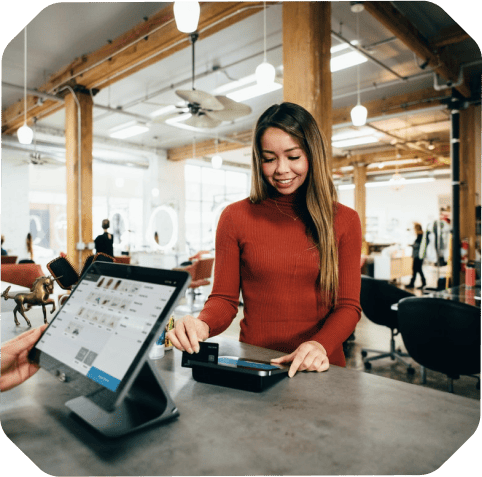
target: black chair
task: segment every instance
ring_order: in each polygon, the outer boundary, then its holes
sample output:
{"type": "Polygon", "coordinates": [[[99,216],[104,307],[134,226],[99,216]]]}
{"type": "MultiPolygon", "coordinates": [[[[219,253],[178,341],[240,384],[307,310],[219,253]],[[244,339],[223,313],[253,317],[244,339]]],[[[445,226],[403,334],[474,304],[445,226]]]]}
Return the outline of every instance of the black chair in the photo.
{"type": "Polygon", "coordinates": [[[363,358],[364,365],[367,370],[371,368],[371,361],[389,357],[393,360],[396,359],[405,365],[409,374],[413,374],[415,371],[411,364],[402,358],[410,356],[395,348],[395,338],[399,333],[398,328],[397,311],[392,309],[392,305],[398,303],[401,299],[414,296],[413,294],[405,290],[399,288],[385,281],[362,275],[361,284],[361,292],[360,301],[363,312],[368,319],[376,324],[385,326],[389,328],[391,332],[390,345],[390,351],[386,351],[363,348],[361,352],[363,358]],[[376,353],[376,355],[367,358],[367,353],[376,353]]]}
{"type": "MultiPolygon", "coordinates": [[[[453,392],[453,380],[458,378],[462,375],[474,375],[480,373],[480,355],[481,337],[480,308],[463,303],[440,298],[429,297],[405,298],[400,301],[398,308],[399,329],[406,348],[412,358],[423,367],[448,375],[449,382],[449,392],[453,392]]],[[[474,376],[478,379],[476,388],[480,389],[480,377],[474,376]]],[[[424,373],[421,381],[426,382],[424,373]]]]}

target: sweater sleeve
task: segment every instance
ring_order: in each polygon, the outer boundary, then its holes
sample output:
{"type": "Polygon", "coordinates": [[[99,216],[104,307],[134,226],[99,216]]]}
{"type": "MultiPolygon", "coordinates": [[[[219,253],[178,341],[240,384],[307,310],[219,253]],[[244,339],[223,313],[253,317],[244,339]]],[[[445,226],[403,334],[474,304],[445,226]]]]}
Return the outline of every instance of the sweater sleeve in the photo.
{"type": "Polygon", "coordinates": [[[232,207],[228,206],[222,213],[218,223],[216,234],[215,261],[214,279],[212,291],[199,316],[200,319],[208,324],[210,331],[210,337],[222,333],[231,323],[235,317],[238,311],[240,288],[240,254],[239,241],[236,235],[236,230],[232,214],[232,207]]]}
{"type": "Polygon", "coordinates": [[[313,340],[320,342],[327,351],[328,356],[345,341],[353,332],[361,316],[360,296],[361,282],[361,273],[360,262],[362,237],[360,219],[356,212],[349,209],[352,215],[341,231],[338,247],[339,284],[337,305],[326,318],[321,329],[313,336],[313,340]]]}

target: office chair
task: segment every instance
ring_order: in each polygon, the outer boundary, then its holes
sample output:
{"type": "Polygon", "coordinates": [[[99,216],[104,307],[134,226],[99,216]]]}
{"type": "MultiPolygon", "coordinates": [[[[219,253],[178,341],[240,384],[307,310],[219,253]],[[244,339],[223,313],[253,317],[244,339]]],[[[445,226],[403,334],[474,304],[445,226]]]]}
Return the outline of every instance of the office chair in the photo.
{"type": "Polygon", "coordinates": [[[196,293],[196,290],[203,286],[209,285],[210,283],[209,278],[211,277],[214,260],[213,256],[212,258],[208,258],[196,260],[189,266],[182,268],[175,268],[175,270],[183,270],[189,272],[191,276],[191,282],[186,295],[187,301],[187,305],[177,307],[175,311],[191,313],[202,310],[203,304],[196,304],[195,301],[196,295],[200,295],[200,293],[196,293]]]}
{"type": "MultiPolygon", "coordinates": [[[[480,373],[480,355],[481,337],[480,308],[460,302],[439,298],[429,297],[405,298],[399,302],[398,311],[399,329],[406,348],[412,358],[424,368],[439,372],[447,375],[449,392],[453,392],[453,381],[463,375],[469,375],[477,378],[477,388],[480,389],[480,377],[472,376],[480,373]]],[[[425,382],[425,374],[423,373],[421,382],[425,382]]]]}
{"type": "Polygon", "coordinates": [[[410,356],[395,348],[395,338],[399,333],[397,315],[397,311],[390,309],[392,305],[407,297],[413,297],[413,294],[390,284],[386,281],[373,278],[368,276],[362,275],[360,301],[363,312],[368,319],[376,324],[388,327],[391,331],[390,344],[390,351],[386,351],[364,348],[362,348],[361,352],[365,369],[371,369],[371,361],[389,357],[393,360],[398,360],[406,366],[408,374],[413,374],[415,371],[411,364],[402,358],[410,356]],[[368,353],[375,353],[376,356],[366,357],[368,353]]]}

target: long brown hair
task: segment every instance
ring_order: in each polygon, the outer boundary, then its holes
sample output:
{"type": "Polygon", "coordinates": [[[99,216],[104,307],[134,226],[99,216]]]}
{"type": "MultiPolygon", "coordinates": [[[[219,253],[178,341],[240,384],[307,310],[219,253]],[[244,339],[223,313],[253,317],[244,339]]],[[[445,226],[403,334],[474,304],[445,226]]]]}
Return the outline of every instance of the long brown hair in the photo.
{"type": "Polygon", "coordinates": [[[274,105],[267,109],[259,118],[254,131],[252,158],[252,181],[250,198],[253,203],[259,203],[269,197],[269,186],[262,173],[262,153],[261,140],[267,128],[277,128],[287,133],[296,140],[307,156],[309,164],[309,169],[305,188],[305,205],[308,215],[308,229],[319,252],[320,267],[319,282],[323,300],[327,305],[336,306],[338,291],[338,257],[334,227],[335,206],[337,201],[337,193],[333,183],[327,162],[326,143],[312,115],[306,110],[300,106],[289,102],[285,102],[278,105],[274,105]]]}

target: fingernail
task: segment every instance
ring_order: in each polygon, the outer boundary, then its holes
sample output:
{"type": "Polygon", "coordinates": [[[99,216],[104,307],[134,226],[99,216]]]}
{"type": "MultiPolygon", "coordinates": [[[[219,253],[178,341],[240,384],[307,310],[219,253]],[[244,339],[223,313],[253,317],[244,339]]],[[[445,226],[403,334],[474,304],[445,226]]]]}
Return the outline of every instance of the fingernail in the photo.
{"type": "Polygon", "coordinates": [[[190,348],[187,350],[189,354],[193,354],[193,350],[194,349],[190,348]]]}
{"type": "Polygon", "coordinates": [[[195,354],[196,353],[199,353],[200,349],[199,345],[198,347],[197,345],[194,349],[195,354]]]}

